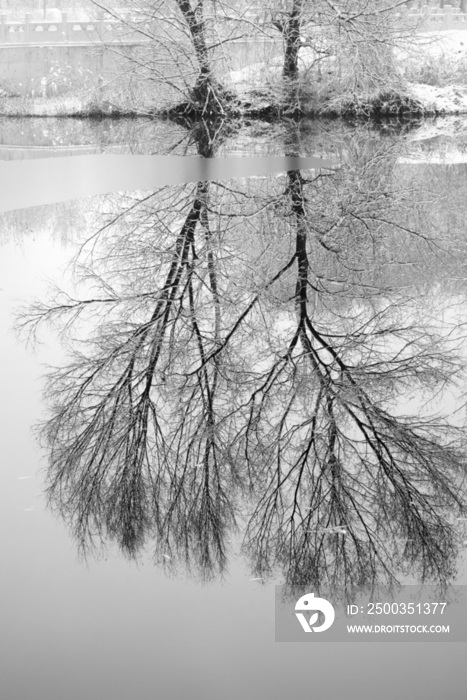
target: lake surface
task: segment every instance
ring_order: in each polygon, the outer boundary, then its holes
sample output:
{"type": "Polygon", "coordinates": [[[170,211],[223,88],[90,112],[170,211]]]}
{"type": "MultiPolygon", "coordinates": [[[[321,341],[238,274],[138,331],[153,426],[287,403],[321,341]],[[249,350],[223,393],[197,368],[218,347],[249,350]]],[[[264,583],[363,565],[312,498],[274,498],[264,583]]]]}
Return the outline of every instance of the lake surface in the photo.
{"type": "MultiPolygon", "coordinates": [[[[97,181],[80,201],[51,193],[48,205],[10,210],[11,199],[3,200],[0,311],[2,327],[1,399],[3,550],[2,689],[7,700],[106,698],[317,698],[336,700],[463,699],[465,644],[291,644],[274,642],[274,585],[354,573],[362,565],[351,542],[346,545],[352,568],[311,558],[319,543],[329,558],[336,540],[304,536],[304,531],[338,518],[325,498],[313,514],[288,518],[291,489],[304,512],[313,485],[300,459],[314,418],[319,427],[311,449],[325,480],[329,464],[341,463],[342,486],[357,474],[367,490],[358,493],[359,504],[370,503],[388,542],[384,562],[407,537],[403,509],[388,490],[387,502],[372,491],[372,478],[384,492],[384,478],[350,418],[350,410],[383,422],[383,411],[421,421],[434,412],[439,418],[426,433],[434,439],[442,422],[459,433],[440,432],[439,444],[461,439],[465,428],[464,357],[467,187],[464,128],[432,123],[405,131],[328,123],[254,124],[207,133],[149,121],[3,120],[0,126],[0,157],[33,168],[43,159],[119,156],[173,156],[202,160],[255,157],[267,170],[215,174],[221,181],[207,185],[208,174],[139,191],[112,192],[97,181]],[[271,506],[276,463],[290,478],[280,493],[284,507],[271,506]],[[302,170],[297,177],[297,158],[324,159],[327,167],[302,170]],[[51,323],[37,327],[38,345],[28,345],[37,319],[56,307],[51,323]],[[39,445],[32,428],[51,417],[55,421],[39,445]],[[145,414],[144,385],[152,377],[150,411],[145,414]],[[52,366],[65,370],[58,384],[47,381],[52,366]],[[142,414],[146,415],[146,453],[140,449],[142,414]],[[101,538],[108,548],[93,555],[90,541],[101,538]],[[18,335],[12,330],[18,316],[30,324],[18,335]],[[54,513],[45,506],[45,483],[50,486],[54,513]],[[78,557],[78,545],[89,554],[86,562],[78,557]]],[[[425,515],[427,553],[402,555],[400,578],[417,580],[421,565],[454,565],[446,550],[452,543],[457,583],[466,583],[465,552],[443,532],[440,559],[433,560],[438,520],[452,523],[460,511],[441,493],[436,515],[425,515]]],[[[394,454],[402,455],[402,422],[379,429],[394,454]]],[[[446,474],[458,464],[447,452],[430,447],[427,470],[444,458],[446,474]]],[[[349,505],[345,521],[358,542],[364,533],[349,505]]],[[[370,511],[366,521],[380,547],[380,534],[370,511]]],[[[422,467],[408,450],[407,473],[422,467]]],[[[377,562],[366,574],[382,574],[377,562]]]]}

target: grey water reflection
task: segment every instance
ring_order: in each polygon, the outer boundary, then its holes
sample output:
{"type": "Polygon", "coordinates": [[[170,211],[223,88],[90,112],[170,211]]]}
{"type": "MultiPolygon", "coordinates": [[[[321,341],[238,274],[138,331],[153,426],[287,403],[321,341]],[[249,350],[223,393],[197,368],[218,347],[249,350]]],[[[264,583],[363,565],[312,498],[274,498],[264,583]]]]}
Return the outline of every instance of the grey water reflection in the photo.
{"type": "Polygon", "coordinates": [[[332,169],[333,163],[323,159],[277,156],[246,158],[235,156],[211,159],[207,157],[148,155],[93,155],[41,158],[31,161],[18,160],[0,164],[0,187],[3,196],[0,202],[0,212],[4,212],[120,191],[149,190],[157,186],[207,180],[257,176],[284,171],[291,168],[332,169]]]}
{"type": "MultiPolygon", "coordinates": [[[[42,322],[55,323],[67,340],[70,362],[49,376],[47,394],[50,413],[41,430],[49,452],[48,503],[61,514],[85,554],[114,541],[131,559],[150,546],[156,562],[169,568],[186,567],[193,575],[209,578],[222,574],[227,567],[233,537],[239,534],[254,577],[280,576],[288,585],[330,586],[349,591],[407,577],[446,583],[454,575],[463,535],[460,524],[467,513],[465,486],[467,443],[462,411],[453,412],[452,395],[462,406],[466,376],[462,326],[452,314],[449,282],[465,263],[465,251],[441,237],[428,209],[415,208],[426,185],[398,165],[406,142],[396,135],[383,139],[364,130],[350,145],[347,163],[335,172],[308,173],[293,169],[280,176],[237,181],[208,181],[161,188],[143,196],[109,196],[101,223],[82,246],[74,264],[82,295],[61,293],[28,309],[21,322],[32,337],[42,322]],[[434,396],[438,405],[432,413],[429,403],[434,396]]],[[[203,158],[213,158],[222,142],[222,129],[199,124],[189,135],[203,158]]],[[[300,128],[290,128],[283,151],[292,158],[303,151],[300,128]]]]}
{"type": "MultiPolygon", "coordinates": [[[[54,120],[38,120],[22,125],[25,132],[24,143],[18,137],[18,127],[12,134],[6,125],[0,125],[0,186],[2,193],[0,213],[60,202],[64,202],[117,191],[149,190],[157,186],[226,178],[260,176],[282,172],[288,168],[331,169],[338,163],[334,153],[326,158],[311,155],[286,157],[283,153],[262,149],[258,155],[245,158],[240,149],[236,148],[214,158],[200,154],[210,150],[193,147],[193,139],[186,139],[186,129],[175,129],[154,120],[139,120],[132,130],[123,122],[124,127],[104,123],[97,134],[80,120],[65,120],[66,125],[60,129],[54,120]],[[15,144],[8,144],[14,138],[15,144]]],[[[222,134],[226,129],[225,125],[209,125],[204,122],[203,129],[215,136],[218,128],[222,134]]],[[[235,134],[242,129],[230,129],[235,134]]]]}

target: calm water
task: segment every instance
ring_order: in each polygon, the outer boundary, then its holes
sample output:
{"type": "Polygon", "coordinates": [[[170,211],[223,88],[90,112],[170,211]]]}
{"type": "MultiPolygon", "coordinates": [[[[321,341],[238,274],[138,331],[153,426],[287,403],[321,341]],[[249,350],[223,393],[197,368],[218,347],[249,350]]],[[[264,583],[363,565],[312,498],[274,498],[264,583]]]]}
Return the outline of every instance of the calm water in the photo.
{"type": "MultiPolygon", "coordinates": [[[[355,474],[357,447],[342,407],[358,405],[358,391],[335,366],[330,346],[353,370],[374,409],[391,406],[392,415],[425,416],[435,410],[453,426],[463,426],[463,325],[467,318],[465,302],[465,195],[467,184],[462,136],[423,137],[423,132],[379,133],[367,128],[312,123],[296,128],[258,124],[214,134],[139,121],[95,124],[48,120],[3,122],[0,129],[3,160],[20,160],[25,174],[46,157],[103,155],[323,158],[338,170],[302,170],[301,179],[266,160],[256,169],[208,187],[191,176],[168,187],[69,201],[66,194],[49,193],[48,206],[12,210],[2,214],[1,299],[2,347],[1,382],[3,514],[2,689],[7,700],[106,698],[321,698],[325,700],[463,699],[465,644],[279,644],[274,642],[274,585],[307,574],[308,559],[301,570],[298,554],[313,551],[314,542],[303,542],[300,518],[293,523],[301,549],[286,559],[275,544],[287,541],[280,508],[268,530],[254,508],[271,490],[271,466],[280,458],[283,472],[296,465],[314,399],[322,437],[332,424],[331,409],[339,432],[337,456],[355,474]],[[178,503],[168,479],[157,485],[160,505],[175,515],[154,526],[144,496],[150,485],[146,462],[141,459],[142,480],[136,485],[121,467],[134,462],[135,449],[115,467],[109,456],[136,438],[126,433],[132,409],[126,394],[112,404],[130,364],[135,371],[132,391],[139,395],[148,361],[158,351],[156,413],[160,417],[159,474],[168,468],[182,500],[178,503]],[[293,298],[304,293],[305,267],[288,266],[306,224],[308,234],[307,298],[315,356],[333,387],[332,403],[317,404],[316,381],[300,354],[284,369],[280,363],[294,337],[300,312],[293,298]],[[73,307],[80,298],[94,301],[70,310],[75,321],[62,345],[60,335],[71,318],[64,313],[38,329],[39,344],[32,347],[11,328],[20,308],[43,314],[46,309],[33,303],[73,307]],[[39,445],[31,430],[68,400],[67,422],[56,421],[58,440],[39,445]],[[205,455],[222,476],[209,482],[216,504],[210,521],[196,497],[207,471],[198,472],[205,455]],[[58,479],[58,465],[67,463],[78,416],[93,437],[67,474],[58,479]],[[77,512],[94,533],[100,527],[109,550],[84,562],[78,558],[77,543],[88,546],[87,531],[75,518],[77,512]],[[43,493],[49,456],[55,465],[55,508],[61,508],[69,524],[46,508],[43,493]],[[69,368],[73,351],[83,353],[62,388],[46,383],[47,366],[69,368]],[[93,454],[109,466],[97,493],[85,485],[93,454]],[[116,413],[115,442],[98,443],[116,413]],[[278,437],[277,426],[294,390],[297,396],[278,437]],[[87,394],[82,382],[87,366],[97,377],[87,394]],[[131,524],[111,512],[135,507],[131,524]],[[214,401],[216,431],[209,427],[208,396],[214,401]],[[161,457],[179,449],[175,466],[165,467],[161,457]],[[247,550],[239,552],[249,517],[251,521],[247,550]],[[192,476],[185,484],[176,465],[185,465],[192,476]],[[79,386],[84,394],[78,406],[69,397],[79,386]],[[138,551],[137,561],[129,561],[118,550],[138,551]],[[248,386],[263,401],[261,410],[251,400],[248,386]],[[459,378],[456,386],[446,385],[455,366],[459,378]],[[238,530],[230,522],[229,507],[237,514],[238,530]],[[228,336],[228,352],[214,354],[228,336]],[[249,417],[256,427],[245,442],[249,417]],[[51,285],[60,286],[69,296],[57,296],[51,285]],[[102,423],[96,422],[95,406],[100,402],[102,423]],[[260,570],[265,585],[251,580],[260,570]],[[200,360],[207,373],[196,373],[200,360]]],[[[397,505],[377,501],[374,509],[397,522],[397,505]]],[[[327,460],[330,442],[316,438],[316,459],[327,460]]],[[[467,578],[462,547],[456,554],[459,583],[467,578]]],[[[130,191],[134,170],[117,173],[130,191]]],[[[88,187],[99,163],[81,171],[88,187]]],[[[86,195],[110,190],[97,179],[86,195]]],[[[438,509],[449,520],[455,512],[451,503],[438,509]]],[[[310,487],[297,491],[303,507],[310,487]]],[[[333,574],[318,559],[319,575],[333,574]]],[[[152,450],[156,444],[155,430],[148,438],[152,450]]]]}

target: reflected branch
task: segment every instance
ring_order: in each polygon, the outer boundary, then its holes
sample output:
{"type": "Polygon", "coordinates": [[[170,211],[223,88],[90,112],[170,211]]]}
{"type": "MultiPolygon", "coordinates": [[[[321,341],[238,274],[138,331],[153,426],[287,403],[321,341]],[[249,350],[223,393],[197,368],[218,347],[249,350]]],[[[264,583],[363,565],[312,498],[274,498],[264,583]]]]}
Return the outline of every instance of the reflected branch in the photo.
{"type": "MultiPolygon", "coordinates": [[[[466,434],[447,414],[430,415],[422,400],[466,385],[460,335],[440,330],[427,300],[398,281],[399,249],[412,250],[421,262],[441,251],[431,245],[430,231],[402,224],[399,212],[413,193],[395,177],[398,149],[390,145],[354,154],[347,165],[333,175],[306,177],[295,169],[278,178],[254,179],[235,185],[205,182],[160,190],[139,201],[125,198],[106,226],[80,250],[81,277],[96,294],[33,309],[25,326],[57,320],[77,333],[70,345],[72,361],[49,378],[48,397],[52,412],[42,431],[49,453],[48,502],[65,518],[84,553],[113,540],[128,557],[136,557],[150,542],[156,559],[174,567],[181,561],[191,573],[208,579],[227,570],[230,537],[240,530],[244,536],[243,549],[258,577],[280,574],[288,585],[331,586],[345,591],[395,582],[404,574],[444,583],[454,574],[460,539],[451,517],[465,512],[466,434]]],[[[197,125],[192,135],[202,156],[214,157],[223,125],[197,125]]],[[[299,133],[290,140],[291,151],[300,151],[299,133]]]]}

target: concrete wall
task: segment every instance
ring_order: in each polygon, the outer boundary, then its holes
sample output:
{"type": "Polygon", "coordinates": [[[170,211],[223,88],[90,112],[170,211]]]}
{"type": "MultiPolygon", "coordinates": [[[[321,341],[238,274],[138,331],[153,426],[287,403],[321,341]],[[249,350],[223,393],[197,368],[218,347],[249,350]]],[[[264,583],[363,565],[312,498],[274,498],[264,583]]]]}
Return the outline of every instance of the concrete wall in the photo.
{"type": "MultiPolygon", "coordinates": [[[[122,72],[125,59],[118,53],[137,55],[140,51],[147,60],[151,53],[159,71],[166,71],[168,76],[174,75],[174,67],[172,63],[165,63],[155,56],[157,51],[155,46],[128,43],[120,44],[118,52],[112,52],[95,43],[91,44],[11,45],[0,46],[0,88],[17,95],[40,95],[49,96],[62,94],[82,88],[95,87],[100,76],[106,81],[122,72]]],[[[238,41],[227,46],[227,59],[222,59],[216,66],[221,73],[228,68],[236,71],[256,63],[269,64],[273,56],[281,55],[281,42],[266,42],[238,41]]]]}
{"type": "MultiPolygon", "coordinates": [[[[85,82],[85,72],[90,76],[103,74],[111,68],[108,64],[110,55],[106,56],[102,47],[82,45],[77,46],[69,45],[58,45],[38,46],[26,45],[18,46],[11,45],[0,47],[0,87],[11,93],[24,95],[37,94],[44,89],[44,78],[47,82],[49,94],[53,93],[61,94],[70,90],[73,80],[85,82]]],[[[116,62],[110,57],[111,64],[116,62]]]]}
{"type": "MultiPolygon", "coordinates": [[[[22,95],[42,95],[47,96],[62,94],[82,88],[95,88],[100,75],[105,81],[118,75],[122,68],[122,60],[117,53],[131,53],[144,52],[145,58],[152,53],[158,70],[167,71],[167,75],[174,75],[174,65],[165,62],[155,55],[156,47],[149,42],[127,37],[116,42],[117,52],[108,51],[96,40],[84,44],[85,32],[97,32],[99,23],[91,24],[68,23],[62,15],[63,24],[57,23],[53,41],[41,43],[51,30],[52,23],[48,24],[47,31],[36,31],[41,23],[16,24],[14,33],[10,31],[10,25],[0,23],[0,87],[10,93],[22,95]],[[6,44],[1,42],[1,34],[8,39],[6,44]],[[30,40],[17,44],[21,38],[30,40]],[[79,41],[72,41],[75,36],[79,41]],[[17,30],[20,25],[23,31],[17,30]]],[[[238,71],[253,64],[271,65],[281,54],[281,40],[261,42],[257,38],[223,45],[222,50],[228,54],[227,60],[221,59],[217,65],[222,75],[227,69],[238,71]]],[[[446,4],[440,14],[434,14],[426,29],[467,29],[467,15],[446,4]]],[[[187,75],[194,69],[187,64],[187,75]]],[[[116,27],[114,23],[110,25],[113,32],[116,27]]],[[[414,2],[412,13],[417,9],[414,2]]]]}

